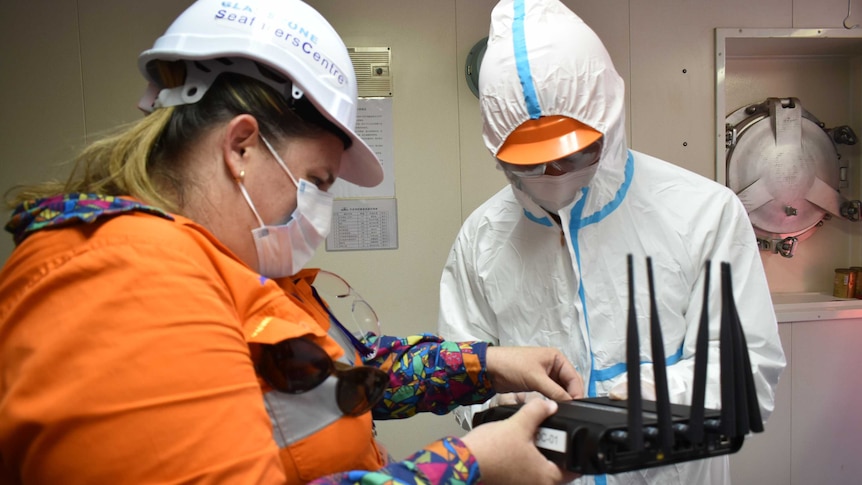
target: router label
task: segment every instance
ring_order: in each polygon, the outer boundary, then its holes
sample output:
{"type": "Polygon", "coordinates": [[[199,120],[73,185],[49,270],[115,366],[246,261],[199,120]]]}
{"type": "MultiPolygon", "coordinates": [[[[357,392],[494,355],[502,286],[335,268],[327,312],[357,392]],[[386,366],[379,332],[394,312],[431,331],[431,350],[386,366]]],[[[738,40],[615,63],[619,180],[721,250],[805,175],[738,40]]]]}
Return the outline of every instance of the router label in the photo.
{"type": "Polygon", "coordinates": [[[561,453],[566,453],[566,434],[564,431],[556,429],[540,427],[537,432],[535,440],[535,443],[537,447],[561,453]]]}

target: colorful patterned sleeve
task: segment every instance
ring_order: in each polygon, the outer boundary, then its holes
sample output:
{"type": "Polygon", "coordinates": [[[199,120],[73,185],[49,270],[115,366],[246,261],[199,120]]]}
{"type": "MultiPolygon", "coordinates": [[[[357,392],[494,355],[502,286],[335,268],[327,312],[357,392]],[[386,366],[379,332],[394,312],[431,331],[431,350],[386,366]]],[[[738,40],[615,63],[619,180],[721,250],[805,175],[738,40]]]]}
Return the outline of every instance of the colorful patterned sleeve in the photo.
{"type": "Polygon", "coordinates": [[[420,451],[400,462],[394,462],[377,471],[351,471],[314,480],[311,485],[426,485],[461,484],[465,485],[478,484],[480,480],[479,465],[462,441],[454,437],[449,437],[430,444],[420,451]]]}
{"type": "Polygon", "coordinates": [[[365,365],[375,366],[390,372],[390,385],[381,401],[372,411],[374,419],[397,419],[409,417],[421,412],[431,412],[440,416],[459,406],[484,402],[494,395],[485,365],[485,354],[488,344],[484,342],[449,342],[429,333],[403,338],[381,336],[377,354],[371,359],[364,361],[365,365]]]}

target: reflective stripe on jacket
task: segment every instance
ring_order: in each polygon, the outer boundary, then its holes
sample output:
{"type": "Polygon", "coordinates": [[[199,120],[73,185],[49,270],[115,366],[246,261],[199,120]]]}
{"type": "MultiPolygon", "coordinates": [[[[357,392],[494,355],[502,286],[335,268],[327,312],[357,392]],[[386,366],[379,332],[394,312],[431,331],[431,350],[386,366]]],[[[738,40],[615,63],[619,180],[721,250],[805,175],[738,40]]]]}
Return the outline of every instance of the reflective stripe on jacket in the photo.
{"type": "MultiPolygon", "coordinates": [[[[384,465],[385,459],[374,439],[370,412],[358,417],[343,416],[336,399],[337,377],[331,376],[320,385],[306,392],[298,394],[289,394],[273,390],[261,381],[264,403],[272,425],[274,441],[280,449],[280,453],[288,478],[288,483],[302,483],[330,474],[347,470],[376,470],[384,465]]],[[[336,326],[330,326],[328,315],[315,302],[309,286],[316,274],[316,270],[304,270],[294,277],[282,279],[279,283],[287,294],[295,297],[307,313],[314,317],[321,328],[327,328],[330,333],[340,331],[336,326]]],[[[335,347],[330,347],[330,355],[333,359],[352,364],[358,360],[355,349],[342,347],[339,343],[345,341],[335,335],[328,339],[335,347]],[[339,352],[331,352],[336,346],[339,352]]],[[[250,337],[250,343],[254,345],[255,339],[250,337]]]]}

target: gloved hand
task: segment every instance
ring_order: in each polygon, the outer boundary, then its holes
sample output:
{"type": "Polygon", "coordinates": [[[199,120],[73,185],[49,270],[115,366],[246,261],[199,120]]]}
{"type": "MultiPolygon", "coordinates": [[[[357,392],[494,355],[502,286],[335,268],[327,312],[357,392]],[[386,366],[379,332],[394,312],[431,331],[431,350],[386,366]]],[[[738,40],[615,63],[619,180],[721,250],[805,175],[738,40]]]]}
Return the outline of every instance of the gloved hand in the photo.
{"type": "Polygon", "coordinates": [[[539,452],[534,440],[539,425],[547,418],[555,413],[558,407],[557,403],[543,399],[535,399],[525,405],[508,419],[484,424],[475,428],[461,439],[477,459],[483,485],[519,485],[525,483],[525,476],[530,484],[549,485],[571,481],[580,476],[561,469],[539,452]]]}
{"type": "Polygon", "coordinates": [[[584,397],[584,386],[583,379],[573,366],[558,349],[543,347],[501,347],[493,346],[487,348],[486,359],[486,367],[492,384],[496,393],[536,391],[549,398],[558,401],[566,401],[584,397]]]}
{"type": "MultiPolygon", "coordinates": [[[[609,392],[609,398],[613,400],[624,400],[628,399],[628,383],[627,378],[624,378],[612,387],[609,392]]],[[[641,394],[643,399],[654,401],[656,400],[656,394],[655,385],[653,380],[641,378],[641,394]]]]}
{"type": "Polygon", "coordinates": [[[489,402],[490,407],[505,405],[512,405],[523,404],[538,399],[547,399],[541,393],[533,391],[533,392],[502,393],[494,395],[489,402]]]}

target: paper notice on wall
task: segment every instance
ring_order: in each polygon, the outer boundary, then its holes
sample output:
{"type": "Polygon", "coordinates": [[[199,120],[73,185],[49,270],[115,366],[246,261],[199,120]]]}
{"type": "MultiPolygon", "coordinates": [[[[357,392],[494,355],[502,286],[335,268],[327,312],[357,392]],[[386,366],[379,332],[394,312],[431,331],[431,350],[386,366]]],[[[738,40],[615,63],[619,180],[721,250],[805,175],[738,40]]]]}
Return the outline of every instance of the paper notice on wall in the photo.
{"type": "Polygon", "coordinates": [[[398,249],[397,212],[396,198],[379,198],[377,199],[335,199],[333,206],[333,215],[330,233],[326,240],[326,251],[333,251],[387,249],[398,249]]]}
{"type": "Polygon", "coordinates": [[[375,153],[382,163],[384,174],[384,180],[374,188],[361,187],[346,181],[338,179],[329,191],[337,198],[391,197],[395,196],[393,149],[392,108],[392,98],[359,98],[357,112],[356,133],[375,153]]]}

